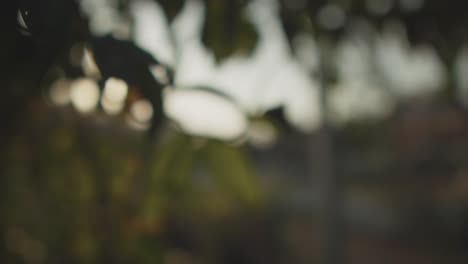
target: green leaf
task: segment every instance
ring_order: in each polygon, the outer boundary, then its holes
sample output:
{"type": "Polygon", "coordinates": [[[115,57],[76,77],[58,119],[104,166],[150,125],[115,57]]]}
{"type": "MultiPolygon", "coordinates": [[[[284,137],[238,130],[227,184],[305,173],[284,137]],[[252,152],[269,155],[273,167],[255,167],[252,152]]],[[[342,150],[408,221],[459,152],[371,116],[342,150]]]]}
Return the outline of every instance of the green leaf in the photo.
{"type": "Polygon", "coordinates": [[[195,158],[194,150],[189,137],[181,134],[176,134],[156,152],[150,175],[150,181],[148,189],[148,198],[144,207],[144,213],[147,218],[153,218],[162,213],[167,207],[170,201],[172,204],[176,199],[180,199],[187,195],[191,186],[191,175],[195,158]]]}
{"type": "Polygon", "coordinates": [[[241,149],[224,143],[212,141],[202,150],[206,163],[207,161],[208,168],[215,178],[218,184],[232,194],[248,204],[253,204],[259,201],[261,193],[256,176],[246,156],[241,149]]]}

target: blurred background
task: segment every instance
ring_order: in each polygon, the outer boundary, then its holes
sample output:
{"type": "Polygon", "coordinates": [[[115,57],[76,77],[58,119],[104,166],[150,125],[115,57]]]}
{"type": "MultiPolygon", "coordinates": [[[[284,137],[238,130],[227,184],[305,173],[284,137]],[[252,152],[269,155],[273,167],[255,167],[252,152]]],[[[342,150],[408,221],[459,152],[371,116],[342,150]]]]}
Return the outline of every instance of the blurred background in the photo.
{"type": "Polygon", "coordinates": [[[165,264],[360,263],[468,263],[468,21],[466,1],[404,0],[86,0],[9,0],[2,4],[0,19],[0,263],[161,263],[165,264]]]}

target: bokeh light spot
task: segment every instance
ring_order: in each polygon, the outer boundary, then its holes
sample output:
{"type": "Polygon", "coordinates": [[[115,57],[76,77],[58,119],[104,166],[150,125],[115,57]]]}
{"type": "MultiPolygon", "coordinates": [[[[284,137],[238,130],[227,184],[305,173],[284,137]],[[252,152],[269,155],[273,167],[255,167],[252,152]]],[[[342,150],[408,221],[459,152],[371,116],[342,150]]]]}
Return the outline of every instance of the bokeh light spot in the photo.
{"type": "Polygon", "coordinates": [[[84,113],[88,113],[93,111],[97,106],[99,100],[100,94],[99,88],[97,84],[94,80],[87,78],[82,78],[74,81],[70,84],[71,96],[71,101],[73,105],[79,112],[84,113]]]}

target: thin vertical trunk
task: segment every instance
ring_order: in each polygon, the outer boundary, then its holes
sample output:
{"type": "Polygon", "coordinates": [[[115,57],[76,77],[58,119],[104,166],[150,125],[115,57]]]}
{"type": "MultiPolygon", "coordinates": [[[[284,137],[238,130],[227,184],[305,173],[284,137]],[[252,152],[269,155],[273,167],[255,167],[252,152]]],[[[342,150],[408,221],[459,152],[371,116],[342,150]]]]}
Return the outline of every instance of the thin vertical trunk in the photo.
{"type": "Polygon", "coordinates": [[[320,263],[327,264],[341,264],[346,262],[344,206],[344,189],[342,177],[336,172],[336,168],[334,148],[334,137],[333,132],[329,124],[329,120],[327,112],[327,101],[328,77],[330,62],[329,63],[330,54],[329,50],[330,46],[329,41],[325,38],[319,40],[321,61],[321,107],[323,115],[323,126],[317,134],[311,141],[311,164],[314,164],[311,172],[311,176],[315,185],[315,191],[320,195],[320,222],[319,233],[321,246],[320,251],[320,263]]]}

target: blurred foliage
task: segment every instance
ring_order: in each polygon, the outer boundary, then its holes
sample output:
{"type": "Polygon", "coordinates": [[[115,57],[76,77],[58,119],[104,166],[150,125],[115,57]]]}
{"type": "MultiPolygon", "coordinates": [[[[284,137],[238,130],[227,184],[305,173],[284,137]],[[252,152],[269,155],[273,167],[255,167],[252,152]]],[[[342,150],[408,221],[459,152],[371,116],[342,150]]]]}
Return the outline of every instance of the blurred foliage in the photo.
{"type": "MultiPolygon", "coordinates": [[[[281,251],[267,246],[281,239],[291,241],[291,252],[306,255],[301,263],[308,263],[312,240],[303,227],[307,225],[296,219],[290,222],[285,237],[278,238],[271,232],[281,217],[267,213],[268,196],[254,167],[248,147],[193,137],[167,129],[160,115],[154,115],[153,125],[162,131],[157,144],[148,141],[144,134],[132,131],[124,125],[123,118],[103,117],[100,112],[82,117],[69,108],[52,108],[42,97],[48,87],[50,69],[60,69],[75,77],[81,74],[68,68],[69,51],[75,43],[91,43],[96,52],[96,59],[105,76],[117,75],[125,79],[160,108],[159,88],[147,73],[148,54],[131,52],[137,50],[131,44],[108,37],[96,38],[89,35],[86,19],[79,12],[75,1],[41,0],[6,1],[0,10],[2,41],[0,45],[0,80],[3,88],[0,103],[0,226],[1,230],[0,263],[279,263],[281,251]],[[16,22],[18,7],[31,12],[27,19],[34,35],[30,38],[18,33],[16,22]],[[271,258],[258,260],[254,249],[271,258]],[[257,262],[244,260],[249,256],[257,262]]],[[[350,176],[348,180],[353,188],[365,181],[369,185],[384,182],[385,191],[379,191],[379,196],[397,196],[396,203],[405,205],[404,209],[412,211],[411,205],[433,207],[449,204],[445,209],[454,214],[453,204],[464,207],[466,193],[464,179],[466,135],[465,114],[449,113],[440,117],[434,126],[399,119],[400,112],[391,121],[374,124],[353,124],[340,131],[335,131],[340,165],[337,172],[350,176]],[[456,170],[454,182],[442,186],[436,177],[456,170]],[[408,188],[406,176],[421,173],[425,185],[415,179],[408,188]],[[454,128],[441,132],[440,127],[454,128]],[[435,173],[424,168],[435,168],[435,173]],[[435,196],[433,189],[441,190],[435,196]],[[434,153],[442,151],[443,157],[434,153]]],[[[340,1],[348,17],[365,17],[379,28],[386,19],[401,19],[408,29],[412,43],[429,42],[435,45],[447,63],[452,61],[458,48],[466,42],[466,1],[459,0],[448,3],[441,1],[427,1],[427,5],[420,13],[410,14],[396,9],[383,17],[376,17],[365,10],[363,1],[340,1]]],[[[251,24],[246,21],[242,11],[249,1],[228,1],[206,0],[208,8],[202,40],[215,54],[218,61],[236,53],[248,54],[255,48],[258,37],[251,24]]],[[[283,24],[290,42],[298,32],[313,31],[340,37],[343,31],[327,32],[317,25],[316,14],[325,1],[307,1],[303,9],[288,9],[284,0],[280,10],[283,24]]],[[[294,152],[293,147],[307,148],[303,136],[298,144],[295,134],[283,140],[286,155],[269,161],[269,166],[276,168],[274,163],[288,163],[287,169],[293,169],[307,154],[294,152]]],[[[171,21],[181,8],[183,1],[159,0],[171,21]]],[[[422,211],[412,212],[419,221],[413,224],[426,231],[432,227],[422,211]]],[[[463,236],[463,224],[457,224],[457,236],[463,236]]],[[[279,186],[279,191],[285,191],[289,186],[279,186]]],[[[435,114],[430,112],[426,115],[432,118],[435,114]]],[[[407,254],[406,247],[399,254],[407,254]]]]}
{"type": "Polygon", "coordinates": [[[262,193],[254,173],[242,149],[218,142],[194,138],[181,134],[170,134],[154,152],[148,163],[141,149],[149,143],[137,134],[130,135],[127,128],[114,122],[102,127],[67,110],[58,112],[39,103],[35,112],[31,114],[4,151],[5,157],[2,161],[2,197],[3,227],[7,233],[10,253],[2,258],[11,261],[15,259],[39,258],[33,262],[61,263],[70,261],[82,263],[153,263],[162,257],[161,252],[165,235],[170,234],[174,215],[184,218],[222,219],[246,208],[260,208],[262,193]],[[40,255],[30,248],[24,248],[23,243],[33,243],[40,255]]]}
{"type": "Polygon", "coordinates": [[[181,10],[183,6],[185,1],[183,0],[157,0],[158,3],[162,6],[167,17],[170,22],[172,21],[181,10]]]}
{"type": "Polygon", "coordinates": [[[252,24],[246,19],[245,9],[249,1],[243,0],[224,1],[210,0],[204,0],[207,8],[202,37],[203,42],[214,54],[217,60],[219,61],[234,54],[238,54],[249,55],[255,47],[258,37],[257,33],[252,24]]]}

